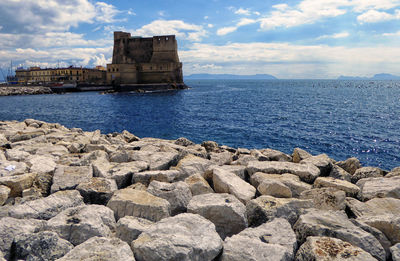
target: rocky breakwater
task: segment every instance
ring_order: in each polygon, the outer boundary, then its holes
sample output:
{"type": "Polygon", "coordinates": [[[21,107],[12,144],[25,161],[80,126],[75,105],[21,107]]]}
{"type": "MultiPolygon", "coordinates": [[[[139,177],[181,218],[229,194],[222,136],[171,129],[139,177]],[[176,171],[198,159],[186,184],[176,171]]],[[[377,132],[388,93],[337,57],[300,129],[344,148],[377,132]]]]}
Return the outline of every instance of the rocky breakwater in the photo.
{"type": "Polygon", "coordinates": [[[86,132],[76,128],[69,129],[61,125],[29,119],[22,122],[0,122],[0,260],[147,260],[322,260],[400,260],[400,168],[387,171],[372,167],[362,167],[359,161],[353,158],[338,162],[325,155],[312,155],[298,148],[290,155],[271,149],[252,150],[222,146],[210,141],[196,144],[184,138],[165,140],[150,138],[139,138],[129,132],[102,134],[98,131],[86,132]]]}
{"type": "Polygon", "coordinates": [[[48,87],[40,86],[9,86],[3,87],[5,86],[1,87],[0,88],[0,96],[4,96],[23,95],[27,95],[46,94],[53,94],[52,90],[48,87]]]}

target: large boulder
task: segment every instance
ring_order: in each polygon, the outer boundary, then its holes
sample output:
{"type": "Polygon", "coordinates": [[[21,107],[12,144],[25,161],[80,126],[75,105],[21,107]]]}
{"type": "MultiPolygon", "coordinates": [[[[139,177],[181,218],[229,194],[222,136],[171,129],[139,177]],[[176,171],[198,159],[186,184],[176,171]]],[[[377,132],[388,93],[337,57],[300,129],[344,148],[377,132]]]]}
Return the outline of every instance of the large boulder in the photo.
{"type": "Polygon", "coordinates": [[[93,175],[92,166],[65,166],[59,165],[56,169],[53,178],[53,183],[51,187],[51,194],[60,190],[68,190],[75,189],[80,183],[89,182],[93,175]]]}
{"type": "Polygon", "coordinates": [[[270,196],[264,195],[266,196],[261,196],[248,202],[246,205],[246,214],[248,219],[249,225],[253,227],[258,226],[262,224],[275,218],[281,217],[286,219],[292,224],[297,221],[298,216],[302,213],[304,209],[310,208],[314,206],[312,200],[303,200],[292,198],[277,198],[270,196]]]}
{"type": "MultiPolygon", "coordinates": [[[[134,162],[129,162],[112,165],[110,166],[112,167],[107,170],[99,173],[98,177],[110,178],[115,180],[118,187],[120,189],[130,185],[132,182],[132,176],[136,173],[148,169],[149,165],[147,162],[141,161],[132,161],[134,162]]],[[[107,162],[106,165],[107,167],[107,162]]]]}
{"type": "Polygon", "coordinates": [[[48,221],[46,226],[46,230],[57,232],[61,238],[65,239],[72,243],[75,246],[80,244],[92,237],[97,236],[104,237],[108,237],[112,235],[112,232],[115,228],[116,224],[113,211],[106,207],[101,205],[85,205],[81,206],[70,208],[63,211],[59,214],[48,221]]]}
{"type": "Polygon", "coordinates": [[[28,165],[30,165],[30,172],[39,174],[42,173],[48,173],[53,174],[57,165],[53,157],[36,155],[33,155],[29,157],[27,161],[28,165]]]}
{"type": "Polygon", "coordinates": [[[25,161],[31,154],[27,152],[20,149],[21,148],[17,148],[15,149],[10,149],[5,151],[5,156],[7,160],[12,161],[25,161]]]}
{"type": "Polygon", "coordinates": [[[126,216],[118,220],[116,227],[116,236],[120,239],[128,243],[129,245],[134,240],[136,240],[139,235],[153,224],[155,224],[153,222],[146,219],[130,216],[126,216]]]}
{"type": "Polygon", "coordinates": [[[345,205],[346,193],[343,191],[335,188],[329,187],[324,188],[316,188],[301,192],[300,199],[308,199],[313,201],[315,208],[325,210],[345,210],[346,204],[345,205]]]}
{"type": "Polygon", "coordinates": [[[352,175],[356,172],[357,169],[361,168],[361,166],[360,162],[357,158],[353,157],[351,158],[349,158],[344,161],[342,161],[336,162],[336,165],[340,167],[352,175]]]}
{"type": "Polygon", "coordinates": [[[88,240],[77,246],[57,261],[71,261],[82,260],[93,261],[97,260],[106,261],[135,261],[132,251],[127,243],[117,238],[93,237],[88,240]]]}
{"type": "Polygon", "coordinates": [[[234,235],[225,239],[223,252],[220,260],[223,261],[262,260],[268,260],[272,261],[279,260],[293,260],[294,252],[297,246],[296,237],[289,223],[284,219],[277,218],[270,222],[261,225],[255,228],[248,228],[236,235],[234,235]]]}
{"type": "Polygon", "coordinates": [[[328,176],[336,179],[343,180],[350,182],[351,182],[351,174],[346,171],[342,168],[336,165],[333,165],[331,170],[328,176]]]}
{"type": "MultiPolygon", "coordinates": [[[[129,154],[128,161],[143,161],[148,163],[149,165],[149,170],[166,170],[170,167],[176,164],[179,159],[179,154],[177,151],[159,152],[149,151],[145,151],[139,150],[141,151],[130,151],[129,154]]],[[[113,156],[111,156],[109,161],[118,162],[120,161],[115,161],[113,156]]]]}
{"type": "Polygon", "coordinates": [[[6,216],[23,219],[26,218],[42,219],[47,220],[55,216],[64,210],[71,207],[75,207],[83,204],[83,200],[78,191],[74,190],[70,190],[68,191],[60,191],[53,194],[47,197],[25,202],[26,203],[10,206],[5,206],[0,209],[0,216],[6,216]]]}
{"type": "Polygon", "coordinates": [[[337,179],[330,177],[320,177],[315,180],[313,187],[314,186],[315,188],[330,187],[335,188],[342,191],[346,192],[346,195],[352,197],[356,197],[360,191],[360,188],[350,182],[343,180],[337,179]]]}
{"type": "Polygon", "coordinates": [[[275,197],[287,198],[291,198],[292,197],[292,193],[289,187],[288,187],[284,184],[278,180],[270,179],[264,179],[261,183],[257,188],[261,195],[269,195],[275,197]]]}
{"type": "Polygon", "coordinates": [[[37,175],[38,174],[32,173],[27,173],[25,174],[21,174],[9,176],[0,177],[0,185],[4,185],[11,189],[10,190],[9,196],[12,197],[18,197],[22,196],[22,191],[31,187],[32,187],[34,181],[37,175]]]}
{"type": "Polygon", "coordinates": [[[336,238],[328,237],[319,237],[309,236],[306,241],[300,248],[297,252],[296,257],[296,261],[307,261],[311,260],[320,261],[332,260],[343,261],[372,261],[377,260],[364,250],[349,243],[336,238]]]}
{"type": "Polygon", "coordinates": [[[147,230],[142,233],[132,244],[136,260],[141,261],[175,260],[186,261],[191,261],[214,260],[218,255],[222,249],[222,240],[216,232],[214,224],[199,215],[186,213],[164,219],[153,225],[147,230]]]}
{"type": "Polygon", "coordinates": [[[353,245],[361,248],[366,251],[379,260],[386,260],[386,253],[379,241],[374,236],[355,225],[349,220],[344,212],[334,211],[324,211],[315,209],[311,209],[305,214],[301,215],[293,227],[300,242],[304,242],[308,236],[324,236],[337,238],[347,242],[353,245]]]}
{"type": "Polygon", "coordinates": [[[286,154],[280,151],[267,148],[260,151],[263,155],[267,157],[269,161],[279,161],[288,162],[292,161],[292,156],[286,154]]]}
{"type": "Polygon", "coordinates": [[[139,182],[147,186],[148,185],[154,180],[162,182],[175,182],[181,180],[183,180],[184,175],[179,171],[177,170],[153,170],[151,171],[146,171],[134,173],[132,179],[132,183],[137,183],[139,182]]]}
{"type": "Polygon", "coordinates": [[[171,207],[169,202],[163,198],[157,197],[145,191],[128,188],[120,190],[116,191],[108,203],[107,206],[114,211],[115,216],[117,220],[125,216],[133,216],[147,219],[156,222],[171,215],[171,207]]]}
{"type": "Polygon", "coordinates": [[[298,163],[302,160],[306,159],[313,156],[311,154],[304,150],[299,148],[295,148],[293,151],[292,156],[292,160],[294,163],[298,163]]]}
{"type": "Polygon", "coordinates": [[[42,220],[28,219],[17,219],[9,217],[4,217],[0,219],[0,250],[4,255],[7,260],[10,256],[10,251],[13,241],[15,237],[23,233],[35,233],[41,231],[44,227],[46,222],[42,220]]]}
{"type": "Polygon", "coordinates": [[[353,175],[352,174],[351,180],[353,183],[357,183],[360,179],[369,178],[379,177],[383,177],[384,172],[380,169],[375,167],[364,167],[357,169],[353,175]]]}
{"type": "Polygon", "coordinates": [[[116,180],[96,177],[90,179],[90,181],[83,183],[79,184],[76,188],[80,193],[83,198],[84,202],[88,204],[95,204],[106,205],[109,200],[112,196],[114,191],[118,189],[115,181],[116,180]]]}
{"type": "Polygon", "coordinates": [[[29,168],[24,162],[10,161],[3,160],[5,161],[0,161],[0,180],[4,177],[19,175],[23,174],[28,172],[29,168]]]}
{"type": "Polygon", "coordinates": [[[184,180],[188,185],[191,191],[193,196],[197,195],[210,193],[214,193],[213,189],[210,186],[206,180],[199,174],[195,174],[188,177],[184,180]]]}
{"type": "Polygon", "coordinates": [[[399,243],[395,245],[390,248],[392,259],[394,261],[400,261],[400,243],[399,243]]]}
{"type": "Polygon", "coordinates": [[[288,173],[296,175],[300,177],[304,181],[308,183],[312,183],[320,174],[320,170],[315,166],[311,164],[300,164],[288,162],[280,162],[258,161],[250,161],[247,166],[247,170],[250,176],[257,172],[261,172],[273,174],[281,174],[288,173]]]}
{"type": "Polygon", "coordinates": [[[219,168],[213,168],[213,183],[215,192],[220,193],[228,193],[233,195],[238,198],[241,202],[245,203],[255,197],[256,189],[251,185],[233,173],[219,168]]]}
{"type": "Polygon", "coordinates": [[[10,194],[11,190],[9,187],[2,185],[0,185],[0,206],[2,206],[7,200],[10,194]]]}
{"type": "Polygon", "coordinates": [[[178,162],[177,166],[172,168],[178,170],[182,173],[185,178],[190,176],[194,174],[199,174],[203,176],[204,178],[204,174],[207,170],[207,169],[214,163],[209,160],[190,154],[188,154],[178,162]]]}
{"type": "Polygon", "coordinates": [[[194,196],[187,206],[188,213],[193,213],[201,215],[215,224],[216,230],[223,240],[226,236],[231,236],[240,232],[248,226],[246,215],[246,208],[237,198],[232,195],[224,193],[211,193],[194,196]]]}
{"type": "Polygon", "coordinates": [[[397,177],[387,178],[380,177],[382,178],[368,178],[359,180],[356,185],[360,187],[361,190],[358,196],[360,200],[365,201],[377,197],[381,198],[384,197],[390,197],[400,199],[400,176],[397,177]]]}
{"type": "Polygon", "coordinates": [[[171,215],[175,215],[181,213],[186,212],[187,206],[192,196],[189,186],[184,182],[181,181],[173,183],[168,183],[156,181],[152,181],[146,190],[153,195],[167,200],[170,204],[171,208],[171,215]]]}
{"type": "Polygon", "coordinates": [[[31,261],[38,260],[55,260],[62,257],[75,247],[69,242],[59,237],[57,233],[48,231],[44,231],[37,233],[29,233],[21,234],[15,237],[14,241],[11,255],[16,259],[31,260],[31,261]]]}
{"type": "Polygon", "coordinates": [[[325,154],[319,154],[321,155],[313,156],[309,157],[300,161],[301,164],[311,164],[319,168],[321,174],[319,175],[325,176],[329,174],[332,168],[332,159],[331,159],[325,154]]]}

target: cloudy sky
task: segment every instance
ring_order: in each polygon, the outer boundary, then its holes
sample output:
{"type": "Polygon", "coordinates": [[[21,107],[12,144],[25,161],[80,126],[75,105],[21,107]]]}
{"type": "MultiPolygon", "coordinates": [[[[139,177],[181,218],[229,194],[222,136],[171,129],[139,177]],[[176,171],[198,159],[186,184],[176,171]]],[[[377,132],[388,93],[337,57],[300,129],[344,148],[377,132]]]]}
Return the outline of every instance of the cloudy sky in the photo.
{"type": "Polygon", "coordinates": [[[118,30],[128,31],[134,35],[147,36],[166,34],[176,34],[178,39],[179,55],[184,65],[184,74],[202,73],[271,74],[279,78],[335,78],[341,75],[360,76],[371,76],[376,73],[388,73],[400,75],[400,0],[207,0],[188,0],[184,1],[164,0],[151,0],[147,1],[131,0],[0,0],[0,67],[6,70],[11,60],[15,64],[26,67],[36,65],[43,67],[62,65],[88,66],[103,65],[111,61],[113,39],[112,32],[118,30]]]}

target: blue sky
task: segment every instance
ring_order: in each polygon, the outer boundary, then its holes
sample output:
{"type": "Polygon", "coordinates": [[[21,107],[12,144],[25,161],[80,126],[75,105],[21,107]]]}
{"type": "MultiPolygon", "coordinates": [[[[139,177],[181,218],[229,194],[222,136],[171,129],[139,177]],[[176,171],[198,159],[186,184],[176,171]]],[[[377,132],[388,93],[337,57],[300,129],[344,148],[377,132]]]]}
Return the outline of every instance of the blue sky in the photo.
{"type": "Polygon", "coordinates": [[[43,67],[62,65],[91,66],[108,64],[111,60],[113,40],[112,32],[116,30],[128,31],[134,35],[147,36],[167,34],[177,34],[179,55],[182,62],[185,75],[196,73],[271,74],[279,78],[335,78],[341,75],[368,76],[381,72],[400,75],[400,0],[277,0],[273,1],[257,0],[213,0],[209,1],[191,0],[183,1],[161,0],[151,1],[105,0],[101,1],[87,0],[0,0],[0,68],[6,69],[11,61],[25,67],[37,65],[43,67]]]}

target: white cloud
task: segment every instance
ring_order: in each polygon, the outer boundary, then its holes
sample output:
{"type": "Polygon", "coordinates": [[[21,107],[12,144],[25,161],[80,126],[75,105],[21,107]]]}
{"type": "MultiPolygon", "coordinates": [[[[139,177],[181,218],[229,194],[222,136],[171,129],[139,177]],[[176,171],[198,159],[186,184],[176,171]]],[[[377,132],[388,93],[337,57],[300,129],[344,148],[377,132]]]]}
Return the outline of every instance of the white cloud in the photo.
{"type": "Polygon", "coordinates": [[[362,14],[357,17],[358,22],[362,24],[365,23],[374,23],[387,21],[396,19],[400,19],[400,10],[396,10],[395,14],[390,14],[386,12],[383,12],[374,10],[370,10],[362,14]]]}
{"type": "Polygon", "coordinates": [[[394,8],[399,6],[400,5],[400,1],[398,0],[352,0],[349,4],[353,6],[355,12],[364,12],[364,11],[373,9],[374,10],[386,10],[394,8]]]}
{"type": "Polygon", "coordinates": [[[283,11],[287,9],[288,9],[289,6],[286,4],[276,4],[278,5],[273,5],[272,7],[278,10],[283,11]]]}
{"type": "Polygon", "coordinates": [[[159,11],[158,14],[159,16],[164,17],[166,16],[166,12],[163,10],[161,11],[159,11]]]}
{"type": "Polygon", "coordinates": [[[200,25],[190,24],[180,20],[155,20],[149,24],[145,25],[138,29],[133,30],[132,34],[135,35],[145,36],[164,35],[169,35],[173,34],[180,38],[191,41],[199,41],[207,35],[207,31],[200,25]]]}
{"type": "Polygon", "coordinates": [[[95,4],[96,8],[96,13],[98,14],[95,19],[100,22],[108,23],[112,23],[116,21],[114,17],[120,12],[115,6],[102,2],[98,2],[95,4]]]}
{"type": "Polygon", "coordinates": [[[209,28],[213,28],[215,26],[212,24],[208,24],[207,27],[209,28]]]}
{"type": "Polygon", "coordinates": [[[3,26],[0,25],[0,30],[2,30],[3,26]]]}
{"type": "Polygon", "coordinates": [[[340,32],[342,33],[338,33],[330,35],[323,35],[317,38],[318,39],[326,39],[330,38],[334,39],[345,38],[349,36],[350,34],[347,32],[340,32]]]}
{"type": "Polygon", "coordinates": [[[389,37],[396,36],[400,36],[400,31],[396,31],[398,32],[391,33],[387,33],[381,34],[384,36],[389,37]]]}
{"type": "Polygon", "coordinates": [[[206,20],[210,18],[208,16],[204,16],[204,20],[206,20]]]}
{"type": "Polygon", "coordinates": [[[217,35],[222,36],[233,32],[237,30],[238,27],[234,26],[230,27],[224,27],[217,30],[217,35]]]}
{"type": "Polygon", "coordinates": [[[238,10],[234,11],[235,14],[249,16],[251,15],[251,11],[248,9],[239,8],[238,10]]]}
{"type": "Polygon", "coordinates": [[[237,24],[238,28],[239,26],[243,26],[256,23],[257,21],[257,20],[245,18],[242,18],[237,24]]]}
{"type": "Polygon", "coordinates": [[[261,15],[261,13],[257,11],[254,11],[253,14],[257,16],[261,15]]]}

